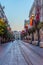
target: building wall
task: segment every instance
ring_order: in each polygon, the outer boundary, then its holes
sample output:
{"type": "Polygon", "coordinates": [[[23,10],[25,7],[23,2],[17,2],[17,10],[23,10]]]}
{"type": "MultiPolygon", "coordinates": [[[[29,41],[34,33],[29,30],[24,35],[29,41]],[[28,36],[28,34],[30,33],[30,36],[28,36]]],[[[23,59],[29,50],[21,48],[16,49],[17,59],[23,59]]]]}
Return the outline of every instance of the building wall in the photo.
{"type": "MultiPolygon", "coordinates": [[[[43,0],[39,0],[38,1],[40,8],[40,22],[43,22],[43,0]]],[[[29,14],[29,17],[31,17],[33,13],[35,16],[36,8],[35,6],[38,4],[34,3],[38,0],[35,0],[34,1],[29,14]]]]}
{"type": "MultiPolygon", "coordinates": [[[[36,7],[34,6],[38,3],[35,4],[35,1],[39,1],[38,2],[40,6],[40,22],[43,22],[43,0],[34,0],[34,2],[30,11],[29,17],[31,17],[33,13],[35,16],[36,9],[35,11],[36,7]]],[[[40,40],[43,41],[43,30],[41,28],[40,33],[40,40]]],[[[38,32],[34,33],[34,40],[37,40],[37,33],[38,32]]]]}
{"type": "Polygon", "coordinates": [[[16,41],[18,38],[21,39],[21,35],[20,32],[16,31],[14,31],[14,34],[16,41]]]}
{"type": "Polygon", "coordinates": [[[29,19],[32,15],[33,13],[35,16],[35,5],[34,1],[30,11],[29,15],[29,19]]]}
{"type": "Polygon", "coordinates": [[[3,18],[4,19],[7,24],[8,22],[8,20],[6,16],[4,11],[4,7],[0,4],[0,18],[3,18]]]}
{"type": "Polygon", "coordinates": [[[43,0],[41,0],[41,12],[39,13],[41,13],[40,17],[40,21],[43,22],[43,0]]]}
{"type": "Polygon", "coordinates": [[[24,26],[26,26],[28,24],[29,26],[29,20],[25,20],[24,22],[24,26]]]}
{"type": "Polygon", "coordinates": [[[40,29],[40,41],[43,41],[43,29],[40,29]]]}

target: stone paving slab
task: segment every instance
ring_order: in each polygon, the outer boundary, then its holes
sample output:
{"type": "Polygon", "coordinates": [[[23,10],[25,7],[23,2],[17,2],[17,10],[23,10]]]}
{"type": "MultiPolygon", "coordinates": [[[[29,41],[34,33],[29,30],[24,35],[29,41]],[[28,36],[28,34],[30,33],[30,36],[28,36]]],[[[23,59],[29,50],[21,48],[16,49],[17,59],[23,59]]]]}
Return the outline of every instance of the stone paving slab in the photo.
{"type": "MultiPolygon", "coordinates": [[[[10,47],[4,47],[6,48],[3,47],[4,50],[2,52],[3,55],[3,52],[7,53],[2,57],[2,56],[1,54],[0,57],[1,55],[0,60],[0,65],[27,65],[27,63],[26,63],[24,58],[21,53],[18,43],[18,41],[15,41],[9,45],[8,46],[10,47]],[[6,49],[7,50],[5,50],[5,49],[6,49]],[[6,52],[6,51],[7,51],[8,52],[6,52]]],[[[2,49],[2,47],[0,48],[2,49]]]]}
{"type": "Polygon", "coordinates": [[[38,46],[33,45],[28,43],[23,42],[23,44],[24,44],[32,49],[43,57],[43,48],[41,48],[38,46]]]}
{"type": "MultiPolygon", "coordinates": [[[[43,58],[41,57],[37,54],[31,50],[26,47],[25,45],[21,44],[20,44],[23,50],[24,50],[24,54],[26,54],[28,58],[29,58],[33,65],[43,65],[43,58]]],[[[23,42],[22,41],[22,43],[23,43],[23,42]]]]}

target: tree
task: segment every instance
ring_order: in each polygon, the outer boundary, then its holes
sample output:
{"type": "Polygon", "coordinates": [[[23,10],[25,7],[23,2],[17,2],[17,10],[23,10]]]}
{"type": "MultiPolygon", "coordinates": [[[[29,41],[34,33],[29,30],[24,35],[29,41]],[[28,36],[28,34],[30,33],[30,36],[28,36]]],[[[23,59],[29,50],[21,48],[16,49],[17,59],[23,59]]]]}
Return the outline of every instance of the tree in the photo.
{"type": "Polygon", "coordinates": [[[33,40],[34,42],[34,33],[36,29],[33,25],[33,27],[29,29],[29,32],[28,30],[29,35],[32,34],[32,37],[31,44],[33,40]]]}
{"type": "Polygon", "coordinates": [[[6,33],[7,29],[7,27],[4,21],[5,20],[0,20],[0,36],[2,36],[6,33]]]}

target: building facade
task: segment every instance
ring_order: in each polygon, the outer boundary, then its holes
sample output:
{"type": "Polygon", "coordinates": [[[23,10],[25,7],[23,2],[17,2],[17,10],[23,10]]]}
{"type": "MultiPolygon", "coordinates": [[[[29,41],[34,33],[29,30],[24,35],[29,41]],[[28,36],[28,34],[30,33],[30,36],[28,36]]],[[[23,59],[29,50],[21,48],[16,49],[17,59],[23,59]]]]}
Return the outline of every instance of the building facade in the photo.
{"type": "Polygon", "coordinates": [[[29,13],[29,18],[34,14],[35,16],[35,2],[33,2],[31,9],[29,13]]]}
{"type": "Polygon", "coordinates": [[[29,19],[33,14],[35,17],[36,13],[36,7],[38,1],[38,5],[37,8],[39,5],[40,9],[40,22],[43,22],[43,0],[34,0],[34,1],[29,14],[29,19]]]}
{"type": "MultiPolygon", "coordinates": [[[[40,13],[40,22],[43,22],[43,0],[34,0],[34,1],[29,14],[29,19],[33,14],[36,18],[36,16],[37,10],[36,12],[37,7],[39,7],[40,13]]],[[[40,29],[40,40],[43,41],[43,29],[40,29]]],[[[37,40],[37,35],[38,37],[37,32],[37,30],[35,34],[34,32],[34,39],[37,40]]]]}
{"type": "Polygon", "coordinates": [[[27,29],[25,28],[29,26],[29,20],[25,20],[24,23],[24,29],[27,29]]]}
{"type": "Polygon", "coordinates": [[[20,31],[18,32],[19,31],[14,31],[15,40],[21,39],[21,36],[20,31]]]}
{"type": "Polygon", "coordinates": [[[8,20],[5,14],[4,9],[5,7],[0,4],[0,18],[4,18],[3,19],[8,25],[8,20]]]}
{"type": "Polygon", "coordinates": [[[24,26],[29,25],[29,20],[25,20],[24,22],[24,26]]]}

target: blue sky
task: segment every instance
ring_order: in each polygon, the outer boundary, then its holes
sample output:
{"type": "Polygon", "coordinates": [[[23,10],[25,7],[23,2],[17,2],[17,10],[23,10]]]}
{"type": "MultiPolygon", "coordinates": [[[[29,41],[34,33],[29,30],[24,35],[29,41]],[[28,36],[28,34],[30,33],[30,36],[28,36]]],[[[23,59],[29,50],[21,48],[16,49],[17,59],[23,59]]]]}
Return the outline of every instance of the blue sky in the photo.
{"type": "Polygon", "coordinates": [[[22,30],[24,25],[24,20],[28,18],[29,14],[29,12],[33,3],[34,0],[0,0],[0,4],[1,2],[2,6],[5,6],[5,9],[4,10],[7,17],[9,21],[10,27],[11,25],[12,30],[22,30]]]}

